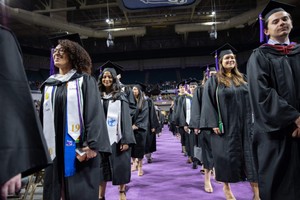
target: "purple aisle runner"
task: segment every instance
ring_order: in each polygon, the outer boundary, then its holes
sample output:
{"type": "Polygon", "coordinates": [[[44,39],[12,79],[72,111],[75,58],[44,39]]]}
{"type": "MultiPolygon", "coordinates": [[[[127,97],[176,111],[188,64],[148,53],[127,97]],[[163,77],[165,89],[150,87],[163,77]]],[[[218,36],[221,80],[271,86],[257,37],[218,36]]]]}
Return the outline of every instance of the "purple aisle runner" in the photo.
{"type": "MultiPolygon", "coordinates": [[[[132,172],[131,182],[126,187],[126,191],[127,200],[192,200],[196,199],[203,200],[224,200],[225,198],[222,188],[222,184],[217,183],[212,176],[212,184],[214,191],[213,193],[206,193],[204,190],[204,176],[200,172],[200,165],[198,169],[192,169],[190,164],[186,164],[187,157],[184,157],[181,151],[181,146],[180,141],[169,132],[167,126],[165,126],[161,136],[157,138],[157,151],[153,155],[153,163],[148,164],[145,158],[143,164],[144,175],[140,177],[137,175],[137,171],[132,172]]],[[[231,184],[232,191],[237,200],[252,200],[252,191],[249,182],[242,182],[240,183],[231,184]]],[[[108,182],[106,194],[106,200],[118,200],[119,196],[118,191],[118,186],[113,186],[108,182]]]]}

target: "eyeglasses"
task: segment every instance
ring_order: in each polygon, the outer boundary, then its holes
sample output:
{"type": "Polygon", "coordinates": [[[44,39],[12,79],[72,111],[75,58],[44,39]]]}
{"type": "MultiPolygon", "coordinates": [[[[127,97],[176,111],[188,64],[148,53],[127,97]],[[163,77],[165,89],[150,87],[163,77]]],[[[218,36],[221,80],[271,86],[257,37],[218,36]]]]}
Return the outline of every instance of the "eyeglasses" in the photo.
{"type": "Polygon", "coordinates": [[[59,53],[57,54],[63,55],[65,53],[65,49],[62,47],[60,48],[55,48],[53,51],[53,55],[59,53]]]}

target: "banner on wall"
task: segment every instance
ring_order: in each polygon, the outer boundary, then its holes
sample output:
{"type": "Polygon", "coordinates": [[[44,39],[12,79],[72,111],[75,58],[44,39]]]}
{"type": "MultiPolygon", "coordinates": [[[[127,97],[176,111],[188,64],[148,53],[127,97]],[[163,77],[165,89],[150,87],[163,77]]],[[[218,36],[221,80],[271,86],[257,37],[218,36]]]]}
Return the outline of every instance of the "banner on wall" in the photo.
{"type": "Polygon", "coordinates": [[[200,0],[118,0],[120,6],[126,9],[131,11],[144,9],[159,8],[166,7],[164,8],[173,7],[177,7],[188,6],[186,7],[192,6],[196,3],[200,2],[200,0]]]}

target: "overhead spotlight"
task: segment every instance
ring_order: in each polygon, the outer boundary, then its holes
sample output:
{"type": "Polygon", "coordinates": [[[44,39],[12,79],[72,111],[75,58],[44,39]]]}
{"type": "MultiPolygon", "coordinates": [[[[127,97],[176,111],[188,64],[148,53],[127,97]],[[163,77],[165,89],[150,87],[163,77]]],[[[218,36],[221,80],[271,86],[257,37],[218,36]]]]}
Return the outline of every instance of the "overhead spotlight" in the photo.
{"type": "Polygon", "coordinates": [[[211,31],[209,33],[210,39],[214,40],[217,39],[217,32],[215,24],[213,24],[211,28],[211,31]]]}
{"type": "Polygon", "coordinates": [[[213,10],[211,14],[214,15],[217,13],[214,11],[213,10]]]}
{"type": "Polygon", "coordinates": [[[108,32],[108,37],[106,43],[107,47],[113,47],[114,46],[114,42],[112,36],[110,32],[108,32]]]}
{"type": "Polygon", "coordinates": [[[107,24],[112,25],[114,24],[114,20],[109,18],[108,18],[105,20],[107,24]]]}
{"type": "Polygon", "coordinates": [[[217,31],[213,31],[209,33],[210,39],[213,40],[217,39],[217,31]]]}

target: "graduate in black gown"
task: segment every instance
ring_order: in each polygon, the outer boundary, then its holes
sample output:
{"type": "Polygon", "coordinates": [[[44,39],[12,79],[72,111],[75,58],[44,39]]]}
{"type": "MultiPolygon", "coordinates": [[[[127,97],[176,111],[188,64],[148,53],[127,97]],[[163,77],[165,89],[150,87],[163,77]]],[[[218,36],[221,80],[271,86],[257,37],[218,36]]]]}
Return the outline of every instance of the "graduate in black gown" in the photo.
{"type": "Polygon", "coordinates": [[[145,95],[146,101],[148,105],[149,122],[148,124],[146,141],[145,150],[145,156],[147,159],[147,161],[148,163],[152,163],[152,156],[151,154],[156,151],[156,135],[157,131],[160,127],[160,125],[158,117],[156,113],[155,106],[153,100],[149,97],[151,97],[151,92],[150,90],[146,92],[145,91],[145,95]]]}
{"type": "Polygon", "coordinates": [[[193,128],[189,129],[189,125],[191,117],[191,109],[193,94],[197,87],[197,80],[192,79],[187,81],[187,84],[189,88],[188,92],[186,95],[182,95],[182,97],[179,102],[180,107],[179,108],[180,110],[178,111],[179,117],[179,124],[178,124],[180,128],[183,127],[185,140],[185,147],[188,157],[187,163],[193,163],[194,168],[195,170],[197,165],[195,160],[194,159],[194,151],[195,137],[194,130],[193,128]],[[193,162],[195,161],[195,165],[193,162]]]}
{"type": "MultiPolygon", "coordinates": [[[[177,96],[176,96],[174,100],[173,115],[173,123],[175,124],[176,128],[176,134],[179,138],[180,137],[182,148],[182,153],[184,153],[184,156],[187,156],[186,146],[186,133],[184,129],[184,124],[181,124],[181,127],[179,122],[182,108],[182,103],[185,98],[185,97],[187,94],[185,86],[185,81],[182,81],[178,83],[177,87],[179,92],[177,96]]],[[[187,162],[191,164],[192,160],[188,158],[187,162]]]]}
{"type": "MultiPolygon", "coordinates": [[[[91,60],[88,54],[80,44],[66,39],[58,40],[58,44],[53,51],[53,57],[56,73],[48,78],[43,84],[41,88],[42,92],[42,97],[40,115],[45,136],[53,163],[53,165],[46,168],[45,173],[43,198],[47,200],[53,200],[66,199],[70,200],[77,199],[85,200],[98,199],[100,180],[100,157],[99,153],[108,154],[111,152],[105,118],[96,81],[90,74],[92,65],[91,60]]],[[[52,42],[57,41],[55,37],[52,42]]],[[[68,36],[63,37],[68,38],[68,36]]]]}
{"type": "Polygon", "coordinates": [[[203,165],[204,173],[205,176],[204,181],[204,190],[209,193],[213,193],[213,189],[211,183],[211,175],[213,168],[214,165],[212,153],[211,140],[212,129],[202,129],[200,132],[200,123],[202,103],[203,88],[207,79],[216,73],[216,71],[215,67],[208,67],[206,71],[204,72],[203,79],[200,86],[198,86],[193,96],[191,110],[192,110],[191,115],[192,116],[190,122],[189,126],[190,128],[194,128],[194,130],[196,137],[196,142],[195,143],[197,147],[202,149],[202,159],[201,161],[203,165]]]}
{"type": "Polygon", "coordinates": [[[147,102],[144,97],[143,90],[145,90],[141,84],[135,84],[132,89],[136,102],[136,111],[133,117],[132,122],[132,129],[133,129],[136,142],[132,149],[132,155],[131,153],[132,160],[132,164],[131,171],[134,171],[138,169],[138,175],[142,177],[144,173],[142,167],[142,161],[145,154],[145,149],[148,125],[149,121],[149,108],[147,102]]]}
{"type": "Polygon", "coordinates": [[[110,66],[102,66],[105,67],[99,77],[98,85],[101,96],[107,124],[110,142],[112,149],[112,154],[108,157],[103,157],[101,165],[103,176],[99,191],[99,199],[105,199],[105,192],[107,181],[112,181],[112,185],[119,185],[119,200],[126,200],[125,189],[125,184],[130,183],[131,173],[130,167],[131,163],[131,147],[135,142],[132,127],[132,123],[130,115],[129,103],[124,93],[121,89],[117,76],[116,70],[110,66]]]}
{"type": "Polygon", "coordinates": [[[289,5],[271,1],[266,7],[262,13],[265,26],[264,32],[269,38],[268,42],[254,50],[248,62],[247,71],[250,94],[250,100],[254,115],[254,127],[253,146],[256,166],[258,170],[260,197],[264,200],[300,199],[300,104],[300,45],[291,43],[289,39],[289,35],[293,27],[291,18],[289,13],[293,7],[289,5]]]}
{"type": "Polygon", "coordinates": [[[233,183],[246,180],[250,182],[254,191],[254,195],[253,199],[258,200],[259,198],[258,194],[257,179],[254,167],[251,145],[251,139],[252,123],[251,119],[252,113],[249,100],[248,89],[247,83],[243,75],[238,71],[236,57],[233,53],[234,49],[230,44],[226,44],[217,50],[219,61],[219,70],[216,75],[209,78],[204,87],[201,112],[200,127],[202,129],[212,128],[214,132],[211,137],[211,143],[216,176],[216,180],[223,182],[223,189],[226,199],[236,199],[231,191],[229,183],[233,183]]]}
{"type": "Polygon", "coordinates": [[[174,101],[172,100],[169,110],[168,117],[168,121],[169,131],[172,132],[173,136],[177,135],[176,134],[176,126],[173,119],[174,119],[174,113],[175,115],[174,108],[174,101]]]}
{"type": "Polygon", "coordinates": [[[0,25],[0,44],[1,48],[0,53],[1,66],[0,75],[0,103],[1,107],[0,126],[0,134],[1,140],[0,144],[1,154],[0,158],[1,162],[0,169],[0,190],[1,194],[0,199],[6,199],[8,194],[13,194],[21,189],[21,176],[26,176],[45,168],[51,161],[43,134],[42,127],[37,115],[30,92],[23,64],[21,48],[13,32],[7,28],[0,25]]]}

